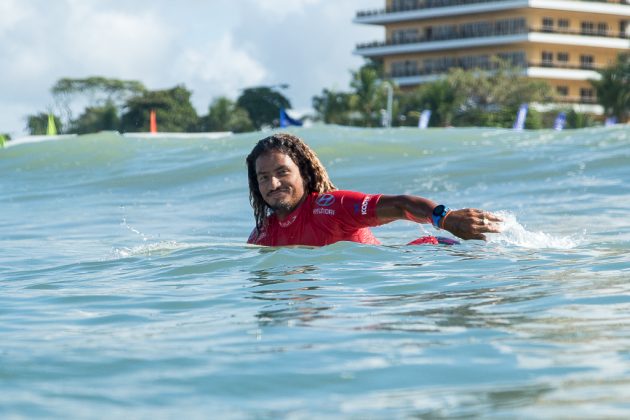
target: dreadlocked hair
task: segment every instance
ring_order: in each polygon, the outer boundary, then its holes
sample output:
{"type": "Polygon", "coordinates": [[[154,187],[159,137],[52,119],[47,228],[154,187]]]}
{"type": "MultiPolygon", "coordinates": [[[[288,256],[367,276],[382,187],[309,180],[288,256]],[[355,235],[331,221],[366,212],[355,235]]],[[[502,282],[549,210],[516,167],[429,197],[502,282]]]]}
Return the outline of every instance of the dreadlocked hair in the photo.
{"type": "Polygon", "coordinates": [[[250,197],[250,203],[253,209],[256,222],[256,227],[259,232],[262,227],[266,218],[272,211],[264,200],[259,189],[256,171],[256,160],[262,155],[272,152],[280,152],[289,156],[298,167],[302,178],[305,184],[305,192],[308,194],[313,192],[322,193],[333,191],[337,189],[331,181],[325,168],[313,150],[302,140],[298,137],[287,133],[278,133],[260,140],[252,150],[246,159],[248,174],[250,197]]]}

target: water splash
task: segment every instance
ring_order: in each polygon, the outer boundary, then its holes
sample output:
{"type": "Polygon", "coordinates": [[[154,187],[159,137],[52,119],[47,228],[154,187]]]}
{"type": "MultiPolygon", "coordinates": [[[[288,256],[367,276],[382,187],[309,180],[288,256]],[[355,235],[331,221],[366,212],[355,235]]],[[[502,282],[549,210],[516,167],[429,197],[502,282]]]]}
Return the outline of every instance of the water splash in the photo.
{"type": "Polygon", "coordinates": [[[517,221],[514,214],[507,212],[497,212],[495,213],[503,219],[503,228],[502,232],[497,234],[487,234],[488,243],[494,243],[511,245],[519,247],[534,249],[572,249],[578,246],[584,240],[576,235],[561,237],[556,236],[540,231],[536,232],[527,230],[524,226],[517,221]]]}
{"type": "Polygon", "coordinates": [[[189,248],[191,245],[184,243],[179,243],[175,241],[161,241],[161,242],[145,244],[129,248],[128,247],[118,248],[114,248],[111,252],[104,260],[115,260],[138,256],[164,255],[175,250],[189,248]]]}

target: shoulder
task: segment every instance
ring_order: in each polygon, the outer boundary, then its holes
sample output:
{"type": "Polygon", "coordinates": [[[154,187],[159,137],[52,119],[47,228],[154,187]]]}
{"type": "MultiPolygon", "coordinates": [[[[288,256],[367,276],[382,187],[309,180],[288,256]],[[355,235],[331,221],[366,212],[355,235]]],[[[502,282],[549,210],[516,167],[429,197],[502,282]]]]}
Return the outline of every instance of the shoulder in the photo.
{"type": "MultiPolygon", "coordinates": [[[[315,194],[313,199],[314,214],[326,212],[322,208],[333,210],[339,210],[343,209],[346,212],[365,216],[373,209],[381,196],[380,194],[366,194],[361,192],[346,190],[337,190],[325,193],[315,194]]],[[[328,211],[327,214],[334,214],[334,211],[328,211]]]]}
{"type": "Polygon", "coordinates": [[[318,205],[329,205],[340,200],[345,199],[361,199],[372,196],[372,195],[356,191],[346,190],[337,190],[324,193],[314,193],[314,202],[318,205]]]}

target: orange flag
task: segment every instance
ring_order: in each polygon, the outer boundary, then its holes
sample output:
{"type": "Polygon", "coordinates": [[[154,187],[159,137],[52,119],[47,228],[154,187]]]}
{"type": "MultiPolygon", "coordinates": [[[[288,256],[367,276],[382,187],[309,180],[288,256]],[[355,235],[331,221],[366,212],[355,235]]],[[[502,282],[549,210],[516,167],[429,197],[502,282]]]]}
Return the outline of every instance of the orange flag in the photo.
{"type": "Polygon", "coordinates": [[[153,133],[157,133],[157,129],[156,114],[155,110],[151,110],[150,113],[150,132],[153,133]]]}

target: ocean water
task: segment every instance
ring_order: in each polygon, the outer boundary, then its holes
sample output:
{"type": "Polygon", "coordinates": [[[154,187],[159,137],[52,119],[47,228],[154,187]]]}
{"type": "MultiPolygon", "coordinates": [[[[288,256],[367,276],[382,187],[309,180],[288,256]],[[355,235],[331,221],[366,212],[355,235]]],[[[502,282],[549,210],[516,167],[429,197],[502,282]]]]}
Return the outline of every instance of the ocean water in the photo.
{"type": "Polygon", "coordinates": [[[400,221],[374,230],[383,246],[340,243],[321,248],[264,248],[244,245],[253,226],[244,158],[264,132],[220,138],[133,139],[106,133],[35,143],[10,145],[0,152],[0,418],[144,418],[148,419],[267,418],[628,418],[630,409],[630,128],[622,126],[579,130],[518,132],[494,129],[364,129],[318,126],[294,130],[317,151],[338,187],[372,193],[423,195],[454,208],[476,207],[499,212],[505,217],[504,231],[483,241],[469,241],[457,246],[404,246],[419,235],[436,232],[430,227],[400,221]]]}

